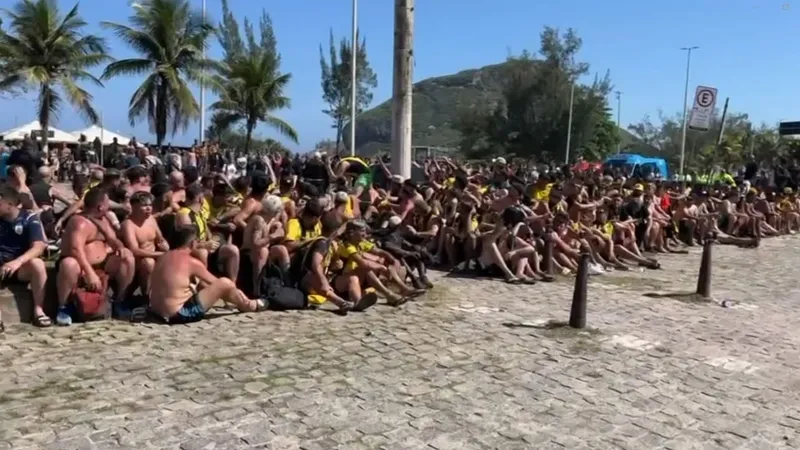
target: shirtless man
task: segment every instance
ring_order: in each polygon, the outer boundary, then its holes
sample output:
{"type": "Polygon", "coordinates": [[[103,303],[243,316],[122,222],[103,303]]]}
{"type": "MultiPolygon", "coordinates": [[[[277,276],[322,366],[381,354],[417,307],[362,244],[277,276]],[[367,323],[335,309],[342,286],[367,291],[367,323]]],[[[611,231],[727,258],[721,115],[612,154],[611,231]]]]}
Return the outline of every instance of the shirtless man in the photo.
{"type": "Polygon", "coordinates": [[[101,269],[116,281],[116,296],[121,299],[126,295],[127,289],[134,277],[135,263],[133,254],[116,238],[115,233],[107,217],[109,201],[106,191],[100,187],[90,189],[83,198],[83,214],[75,215],[67,224],[61,241],[61,260],[56,264],[57,276],[57,295],[59,307],[56,320],[59,325],[71,325],[72,321],[67,305],[70,295],[78,286],[81,276],[87,289],[96,292],[103,286],[96,270],[101,269]]]}
{"type": "Polygon", "coordinates": [[[233,222],[237,226],[237,230],[234,234],[233,240],[234,244],[239,245],[243,244],[243,233],[247,226],[247,223],[250,217],[261,212],[262,206],[262,201],[269,191],[270,181],[266,174],[262,173],[254,173],[251,177],[251,189],[250,193],[243,201],[240,212],[234,217],[233,222]]]}
{"type": "Polygon", "coordinates": [[[175,220],[176,228],[183,225],[192,225],[196,227],[198,234],[198,241],[193,254],[213,270],[219,270],[223,266],[222,271],[232,280],[236,280],[238,275],[240,254],[238,247],[213,239],[206,220],[201,213],[204,197],[203,187],[198,184],[193,184],[185,189],[185,205],[179,210],[175,220]]]}
{"type": "Polygon", "coordinates": [[[126,188],[129,194],[133,195],[138,192],[149,192],[151,187],[150,186],[149,174],[143,166],[137,166],[129,169],[125,172],[126,176],[129,181],[129,183],[126,188]]]}
{"type": "Polygon", "coordinates": [[[197,243],[197,231],[194,226],[186,225],[176,227],[173,237],[179,247],[169,251],[158,259],[151,279],[150,300],[150,308],[169,324],[194,322],[202,319],[207,311],[219,300],[234,304],[242,312],[252,312],[266,310],[266,303],[262,300],[249,300],[229,278],[217,278],[208,271],[205,264],[193,256],[197,243]],[[196,292],[192,285],[193,278],[205,284],[203,289],[196,292]]]}
{"type": "Polygon", "coordinates": [[[148,192],[138,192],[132,195],[130,202],[132,210],[131,215],[121,224],[122,239],[127,248],[130,249],[136,261],[136,272],[142,293],[146,295],[149,290],[149,279],[155,266],[156,259],[165,253],[169,248],[166,241],[162,235],[156,220],[152,215],[153,207],[153,195],[148,192]]]}
{"type": "Polygon", "coordinates": [[[181,203],[184,202],[186,196],[185,192],[184,177],[182,172],[174,171],[169,174],[170,194],[170,207],[176,214],[181,207],[181,203]]]}
{"type": "Polygon", "coordinates": [[[273,244],[279,244],[283,239],[285,234],[280,218],[283,208],[283,203],[280,197],[273,195],[263,198],[261,212],[250,217],[244,232],[244,241],[241,252],[248,255],[253,266],[253,280],[257,279],[262,270],[269,260],[271,254],[280,261],[281,254],[276,254],[273,244]]]}

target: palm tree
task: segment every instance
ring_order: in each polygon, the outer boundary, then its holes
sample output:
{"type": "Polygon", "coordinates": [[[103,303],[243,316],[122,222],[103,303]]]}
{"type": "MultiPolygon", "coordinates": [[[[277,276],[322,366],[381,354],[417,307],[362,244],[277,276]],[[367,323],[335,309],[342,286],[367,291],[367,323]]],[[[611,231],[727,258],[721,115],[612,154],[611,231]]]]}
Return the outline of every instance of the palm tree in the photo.
{"type": "Polygon", "coordinates": [[[257,40],[250,22],[245,18],[245,40],[241,36],[238,24],[228,8],[227,0],[223,0],[223,19],[219,27],[219,40],[224,52],[224,61],[217,66],[217,74],[211,81],[211,85],[219,94],[219,100],[209,107],[214,111],[214,123],[219,127],[224,129],[235,123],[244,121],[245,133],[245,151],[249,151],[253,132],[260,121],[265,123],[293,141],[298,142],[297,132],[286,122],[272,114],[276,110],[290,107],[291,100],[283,93],[291,79],[291,74],[280,72],[281,57],[277,50],[277,44],[270,18],[266,13],[262,13],[260,24],[260,39],[257,40]]]}
{"type": "Polygon", "coordinates": [[[78,85],[78,81],[87,81],[102,87],[101,81],[87,71],[108,60],[107,49],[103,38],[81,32],[86,23],[78,14],[77,3],[63,18],[54,0],[19,0],[11,10],[3,10],[9,21],[8,30],[0,30],[0,58],[2,65],[0,76],[0,91],[36,89],[38,98],[37,114],[42,130],[42,143],[46,147],[50,122],[58,113],[65,99],[83,116],[93,124],[98,122],[99,116],[91,104],[93,97],[78,85]]]}
{"type": "Polygon", "coordinates": [[[291,100],[282,93],[291,79],[291,74],[280,74],[277,69],[274,58],[266,52],[255,51],[239,57],[221,71],[213,84],[226,86],[221,90],[219,100],[210,106],[219,122],[223,127],[243,120],[246,132],[245,151],[249,152],[253,132],[259,122],[264,122],[295,142],[299,142],[297,133],[288,123],[272,114],[273,111],[289,107],[291,100]]]}
{"type": "Polygon", "coordinates": [[[202,80],[202,70],[213,66],[211,61],[202,56],[213,28],[199,12],[191,9],[187,0],[142,0],[134,6],[134,12],[129,19],[130,25],[102,22],[103,26],[114,32],[116,36],[137,52],[141,57],[116,61],[107,66],[102,79],[123,75],[146,75],[145,80],[132,95],[129,105],[129,119],[132,126],[140,119],[146,118],[160,146],[170,129],[173,135],[179,130],[185,130],[191,121],[200,115],[200,109],[188,83],[202,80]]]}

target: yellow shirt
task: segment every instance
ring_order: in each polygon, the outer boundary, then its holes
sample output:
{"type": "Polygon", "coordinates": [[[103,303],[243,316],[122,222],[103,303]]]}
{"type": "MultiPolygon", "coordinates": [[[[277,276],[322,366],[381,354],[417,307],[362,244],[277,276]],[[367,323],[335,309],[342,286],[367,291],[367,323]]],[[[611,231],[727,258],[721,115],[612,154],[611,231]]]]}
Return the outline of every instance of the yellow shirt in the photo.
{"type": "Polygon", "coordinates": [[[345,206],[345,216],[349,218],[353,218],[353,206],[352,197],[348,195],[348,200],[346,205],[345,206]]]}
{"type": "Polygon", "coordinates": [[[353,271],[358,267],[357,263],[353,260],[353,256],[371,251],[375,245],[368,241],[362,241],[356,244],[341,242],[337,251],[337,256],[345,261],[344,270],[345,273],[353,271]]]}
{"type": "Polygon", "coordinates": [[[317,223],[313,229],[309,230],[303,230],[299,219],[293,218],[288,221],[286,226],[285,241],[300,241],[314,238],[321,235],[321,224],[317,223]]]}
{"type": "Polygon", "coordinates": [[[532,197],[539,201],[545,201],[549,200],[550,194],[554,183],[548,183],[544,187],[540,189],[534,188],[532,192],[532,197]]]}
{"type": "Polygon", "coordinates": [[[201,213],[196,213],[187,207],[183,207],[179,210],[179,214],[184,214],[189,216],[192,223],[196,226],[198,235],[198,239],[202,240],[206,240],[208,235],[208,228],[206,220],[201,213]]]}
{"type": "Polygon", "coordinates": [[[205,221],[208,221],[212,216],[212,208],[210,203],[207,198],[204,197],[201,206],[200,210],[200,214],[205,221]]]}

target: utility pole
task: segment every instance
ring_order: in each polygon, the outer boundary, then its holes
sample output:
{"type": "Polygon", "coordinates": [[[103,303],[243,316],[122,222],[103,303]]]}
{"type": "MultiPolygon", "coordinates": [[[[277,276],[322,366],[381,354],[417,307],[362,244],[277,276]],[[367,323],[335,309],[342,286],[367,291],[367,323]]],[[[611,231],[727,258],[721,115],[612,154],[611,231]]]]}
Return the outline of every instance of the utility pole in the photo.
{"type": "MultiPolygon", "coordinates": [[[[616,94],[617,104],[617,123],[618,129],[621,130],[621,96],[622,92],[620,91],[616,91],[615,94],[616,94]]],[[[617,149],[617,153],[618,155],[621,151],[621,139],[618,140],[617,149]]],[[[620,134],[619,130],[618,134],[620,134]]]]}
{"type": "Polygon", "coordinates": [[[570,151],[573,114],[574,98],[575,80],[573,80],[571,84],[569,109],[567,137],[566,141],[565,164],[569,164],[570,151]]]}
{"type": "Polygon", "coordinates": [[[680,49],[683,51],[687,51],[687,57],[684,100],[682,134],[681,146],[680,163],[680,168],[679,166],[681,181],[684,177],[685,147],[686,142],[687,126],[687,117],[689,80],[691,56],[692,51],[700,48],[697,46],[690,47],[684,47],[680,49]]]}
{"type": "Polygon", "coordinates": [[[357,23],[358,0],[352,0],[352,33],[351,56],[351,106],[350,129],[350,156],[355,156],[356,141],[356,126],[357,104],[357,60],[358,44],[357,37],[358,21],[357,23]]]}
{"type": "Polygon", "coordinates": [[[413,37],[414,27],[414,0],[395,0],[394,35],[394,59],[393,82],[392,117],[392,136],[391,169],[394,174],[400,175],[407,179],[411,176],[412,100],[413,89],[412,80],[413,37]]]}
{"type": "MultiPolygon", "coordinates": [[[[200,110],[199,139],[198,144],[202,144],[205,139],[205,120],[206,116],[205,103],[205,86],[203,81],[201,78],[200,87],[200,110]]],[[[207,12],[206,0],[202,0],[202,12],[203,20],[205,21],[207,16],[206,12],[207,12]]],[[[203,43],[202,54],[202,58],[205,59],[206,55],[205,43],[203,43]]],[[[205,69],[203,69],[202,74],[205,75],[205,69]]]]}

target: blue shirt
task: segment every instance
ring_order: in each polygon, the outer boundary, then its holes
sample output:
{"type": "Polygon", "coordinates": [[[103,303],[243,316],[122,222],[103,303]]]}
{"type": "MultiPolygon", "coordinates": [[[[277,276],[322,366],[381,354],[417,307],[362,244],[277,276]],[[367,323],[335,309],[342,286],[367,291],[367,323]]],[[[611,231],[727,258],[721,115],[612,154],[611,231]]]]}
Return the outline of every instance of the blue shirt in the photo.
{"type": "Polygon", "coordinates": [[[6,152],[0,154],[0,178],[5,179],[7,178],[8,165],[7,162],[9,158],[10,154],[6,152]]]}
{"type": "Polygon", "coordinates": [[[45,242],[45,237],[42,225],[38,215],[27,211],[21,211],[15,220],[9,221],[0,218],[0,260],[7,262],[17,258],[30,249],[35,242],[45,242]]]}

